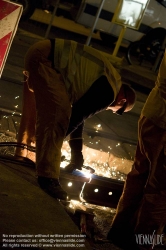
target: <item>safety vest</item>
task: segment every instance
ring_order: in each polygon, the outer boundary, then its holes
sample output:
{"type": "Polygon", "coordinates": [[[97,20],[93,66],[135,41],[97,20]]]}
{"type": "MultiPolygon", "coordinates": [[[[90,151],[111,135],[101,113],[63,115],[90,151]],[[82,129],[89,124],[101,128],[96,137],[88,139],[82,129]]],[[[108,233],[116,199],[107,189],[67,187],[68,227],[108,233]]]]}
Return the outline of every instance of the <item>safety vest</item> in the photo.
{"type": "Polygon", "coordinates": [[[59,71],[63,77],[66,87],[70,97],[71,103],[73,103],[80,99],[87,91],[96,80],[103,75],[105,75],[112,88],[114,92],[114,101],[118,93],[122,84],[120,75],[105,56],[99,51],[89,46],[84,45],[73,41],[61,39],[55,39],[54,60],[54,65],[55,69],[59,71]]]}

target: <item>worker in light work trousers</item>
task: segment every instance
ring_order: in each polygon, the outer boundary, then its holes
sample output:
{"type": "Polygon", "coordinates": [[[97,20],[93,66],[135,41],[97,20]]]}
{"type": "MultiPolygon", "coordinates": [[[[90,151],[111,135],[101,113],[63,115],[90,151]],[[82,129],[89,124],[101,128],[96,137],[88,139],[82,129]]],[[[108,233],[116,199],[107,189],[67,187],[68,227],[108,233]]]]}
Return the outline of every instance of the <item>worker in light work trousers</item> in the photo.
{"type": "MultiPolygon", "coordinates": [[[[82,126],[85,119],[104,109],[110,109],[114,112],[121,114],[132,109],[135,102],[135,91],[127,85],[122,84],[120,75],[105,56],[99,51],[90,47],[73,41],[60,39],[53,40],[44,40],[33,45],[28,51],[25,57],[25,71],[24,73],[27,77],[27,86],[25,85],[29,94],[25,93],[23,103],[23,112],[18,139],[18,143],[30,143],[31,139],[33,141],[35,130],[36,150],[36,168],[38,179],[38,183],[43,190],[52,196],[59,199],[67,199],[68,195],[62,188],[59,182],[61,155],[61,149],[64,138],[75,130],[79,131],[82,126]],[[36,117],[36,126],[31,126],[34,121],[34,117],[36,117]],[[31,98],[32,100],[32,106],[35,105],[35,109],[31,108],[31,98]]],[[[24,150],[17,148],[16,155],[20,156],[24,156],[24,150]]],[[[76,144],[79,139],[74,135],[70,142],[75,139],[76,144]]],[[[80,142],[82,148],[82,138],[80,142]]]]}
{"type": "Polygon", "coordinates": [[[155,249],[156,244],[163,248],[163,231],[166,224],[166,52],[161,62],[155,86],[150,93],[144,106],[138,124],[138,142],[133,167],[127,176],[123,192],[118,204],[116,214],[113,220],[110,230],[108,234],[108,238],[121,248],[129,250],[137,249],[142,250],[148,250],[155,249]],[[134,241],[137,247],[133,248],[134,241]]]}

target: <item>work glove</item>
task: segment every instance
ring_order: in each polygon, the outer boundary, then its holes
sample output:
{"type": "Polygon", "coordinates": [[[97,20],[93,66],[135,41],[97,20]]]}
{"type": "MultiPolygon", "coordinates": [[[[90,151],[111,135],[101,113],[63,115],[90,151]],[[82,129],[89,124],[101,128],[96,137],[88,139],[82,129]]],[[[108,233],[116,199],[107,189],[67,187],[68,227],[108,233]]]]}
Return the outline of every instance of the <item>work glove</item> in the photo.
{"type": "Polygon", "coordinates": [[[72,139],[68,141],[71,149],[71,156],[70,163],[65,167],[64,171],[70,173],[72,173],[74,169],[77,169],[82,170],[82,168],[87,170],[91,173],[93,173],[96,171],[92,167],[83,165],[84,161],[83,154],[82,155],[83,143],[83,139],[72,139]]]}
{"type": "Polygon", "coordinates": [[[65,168],[65,172],[69,172],[71,173],[74,169],[78,169],[81,170],[84,162],[82,151],[83,145],[83,139],[77,138],[79,139],[73,139],[69,140],[69,144],[71,149],[71,157],[70,162],[65,168]]]}

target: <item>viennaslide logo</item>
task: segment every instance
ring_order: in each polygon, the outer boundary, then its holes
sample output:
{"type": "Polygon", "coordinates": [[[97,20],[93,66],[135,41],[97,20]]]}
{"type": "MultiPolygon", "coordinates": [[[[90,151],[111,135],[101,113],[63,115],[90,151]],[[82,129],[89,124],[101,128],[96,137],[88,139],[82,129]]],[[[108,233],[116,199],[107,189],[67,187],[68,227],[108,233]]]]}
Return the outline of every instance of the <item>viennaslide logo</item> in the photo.
{"type": "Polygon", "coordinates": [[[164,245],[163,242],[163,240],[164,234],[155,234],[155,229],[152,235],[150,234],[135,234],[136,239],[136,243],[139,245],[151,245],[153,250],[154,246],[159,245],[164,245]]]}

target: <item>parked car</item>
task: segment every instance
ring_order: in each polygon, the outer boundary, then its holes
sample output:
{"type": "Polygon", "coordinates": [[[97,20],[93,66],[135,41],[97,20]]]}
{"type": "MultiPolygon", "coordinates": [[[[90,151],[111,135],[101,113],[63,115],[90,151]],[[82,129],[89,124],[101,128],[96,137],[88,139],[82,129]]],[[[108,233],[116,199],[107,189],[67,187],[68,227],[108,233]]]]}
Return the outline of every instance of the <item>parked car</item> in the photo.
{"type": "MultiPolygon", "coordinates": [[[[165,37],[166,21],[166,5],[165,0],[149,0],[147,7],[145,10],[142,20],[139,24],[137,28],[133,27],[132,29],[132,22],[135,26],[135,22],[134,18],[139,15],[139,11],[147,0],[105,0],[99,17],[96,25],[95,29],[100,32],[100,36],[104,43],[110,44],[115,42],[118,38],[122,29],[122,25],[112,22],[114,15],[116,9],[119,3],[126,5],[125,12],[129,10],[128,6],[133,9],[133,16],[129,17],[127,21],[131,23],[131,27],[126,29],[123,39],[123,43],[127,43],[127,46],[131,44],[129,51],[133,51],[133,47],[132,44],[143,39],[143,44],[145,44],[144,54],[151,60],[152,58],[154,61],[158,53],[165,37]]],[[[97,12],[101,3],[101,0],[59,0],[59,9],[64,9],[69,12],[74,21],[87,27],[92,27],[97,12]]],[[[11,0],[17,2],[23,5],[23,12],[21,20],[26,20],[32,15],[36,8],[40,8],[44,9],[53,10],[53,8],[57,2],[57,0],[11,0]]],[[[56,14],[58,16],[58,10],[56,14]]],[[[135,47],[137,52],[137,46],[135,47]]],[[[138,54],[142,53],[142,51],[138,54]]]]}
{"type": "MultiPolygon", "coordinates": [[[[166,23],[166,9],[164,5],[163,6],[164,0],[150,0],[148,5],[146,9],[141,23],[138,30],[127,28],[127,29],[124,35],[124,40],[129,42],[133,42],[142,39],[140,38],[149,33],[149,31],[153,30],[150,35],[151,40],[157,39],[161,41],[165,35],[166,23]]],[[[96,30],[100,31],[100,35],[102,40],[106,42],[115,42],[119,36],[122,26],[111,22],[114,15],[114,13],[119,1],[117,0],[105,0],[103,7],[101,12],[96,26],[96,30]]],[[[92,26],[98,9],[100,4],[101,0],[83,0],[81,5],[76,17],[75,16],[75,21],[87,27],[91,27],[92,26]]],[[[134,0],[124,0],[122,1],[140,3],[140,1],[134,0]]]]}

